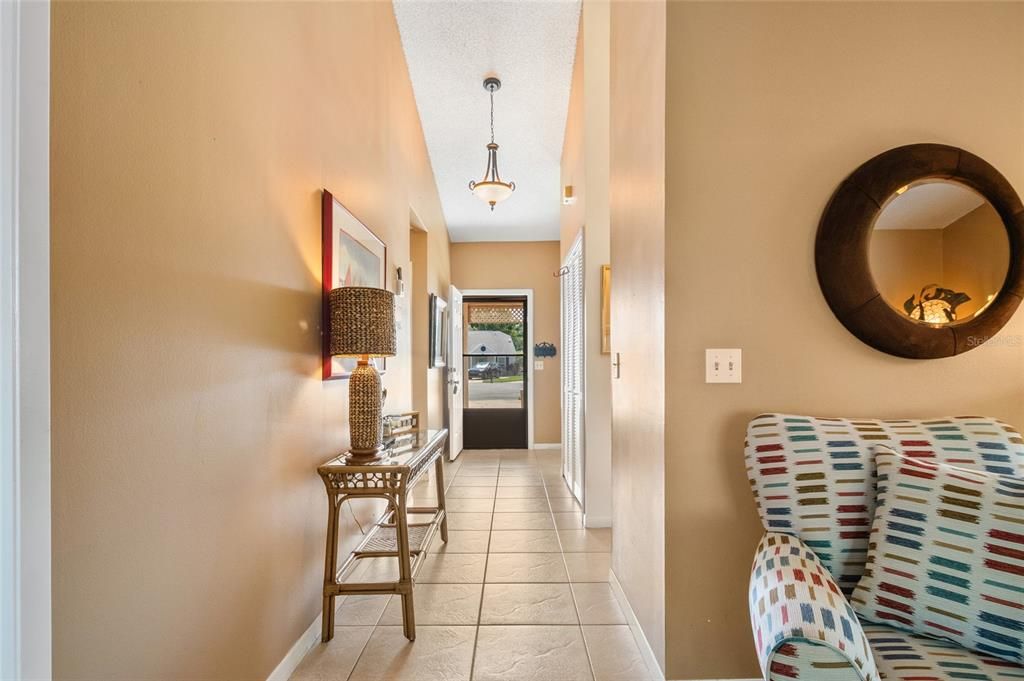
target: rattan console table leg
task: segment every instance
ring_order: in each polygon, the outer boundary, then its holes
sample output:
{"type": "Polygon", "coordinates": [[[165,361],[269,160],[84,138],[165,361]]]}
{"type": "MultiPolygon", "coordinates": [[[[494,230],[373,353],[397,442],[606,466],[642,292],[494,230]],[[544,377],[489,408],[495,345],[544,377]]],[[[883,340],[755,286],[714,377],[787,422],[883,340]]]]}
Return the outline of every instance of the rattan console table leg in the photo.
{"type": "Polygon", "coordinates": [[[440,529],[442,542],[448,543],[448,523],[446,511],[445,486],[444,482],[443,455],[435,460],[435,475],[436,483],[437,505],[442,514],[442,519],[440,529]]]}
{"type": "MultiPolygon", "coordinates": [[[[402,599],[403,621],[403,631],[406,638],[413,642],[416,636],[415,627],[411,554],[409,543],[408,521],[406,495],[402,493],[397,496],[397,505],[398,511],[396,521],[397,540],[399,557],[399,579],[398,588],[402,599]]],[[[421,549],[427,550],[428,546],[421,549]]]]}
{"type": "Polygon", "coordinates": [[[335,620],[335,602],[336,596],[331,590],[335,585],[337,565],[338,535],[338,519],[340,500],[337,495],[328,494],[328,522],[326,543],[323,605],[322,622],[322,642],[329,642],[333,636],[335,620]]]}

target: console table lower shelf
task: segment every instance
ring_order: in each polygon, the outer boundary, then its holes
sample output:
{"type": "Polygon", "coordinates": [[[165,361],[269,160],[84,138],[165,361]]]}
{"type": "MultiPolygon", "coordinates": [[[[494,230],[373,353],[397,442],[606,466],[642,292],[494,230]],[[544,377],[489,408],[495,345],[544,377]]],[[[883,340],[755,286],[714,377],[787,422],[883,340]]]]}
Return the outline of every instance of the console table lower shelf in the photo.
{"type": "Polygon", "coordinates": [[[328,519],[323,600],[322,638],[325,643],[333,638],[335,622],[335,598],[340,595],[394,594],[402,596],[404,634],[410,641],[415,640],[415,621],[413,591],[415,577],[426,557],[431,541],[438,532],[445,543],[448,539],[443,463],[442,457],[447,429],[414,432],[398,438],[384,453],[380,460],[369,463],[350,464],[343,454],[317,468],[328,494],[328,519]],[[388,502],[386,510],[342,565],[338,567],[339,512],[344,503],[358,498],[380,498],[388,502]],[[343,578],[361,558],[397,558],[399,579],[392,582],[343,582],[343,578]],[[408,492],[429,469],[434,464],[437,505],[409,507],[407,503],[408,492]],[[409,522],[409,514],[429,516],[424,522],[409,522]]]}

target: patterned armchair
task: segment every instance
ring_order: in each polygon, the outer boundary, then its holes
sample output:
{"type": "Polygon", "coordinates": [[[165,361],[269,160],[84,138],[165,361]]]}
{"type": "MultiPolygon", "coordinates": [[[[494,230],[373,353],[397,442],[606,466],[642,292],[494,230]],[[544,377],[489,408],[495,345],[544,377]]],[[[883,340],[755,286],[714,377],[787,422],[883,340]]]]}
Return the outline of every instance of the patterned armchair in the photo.
{"type": "Polygon", "coordinates": [[[826,419],[780,414],[764,414],[749,422],[746,445],[746,465],[757,507],[766,532],[756,552],[750,581],[749,602],[752,627],[763,678],[769,681],[807,680],[812,681],[1024,681],[1024,667],[964,649],[954,644],[859,620],[847,599],[864,571],[874,504],[873,446],[883,444],[911,456],[920,456],[958,466],[1024,477],[1024,438],[1007,425],[989,418],[962,417],[927,420],[866,420],[826,419]]]}

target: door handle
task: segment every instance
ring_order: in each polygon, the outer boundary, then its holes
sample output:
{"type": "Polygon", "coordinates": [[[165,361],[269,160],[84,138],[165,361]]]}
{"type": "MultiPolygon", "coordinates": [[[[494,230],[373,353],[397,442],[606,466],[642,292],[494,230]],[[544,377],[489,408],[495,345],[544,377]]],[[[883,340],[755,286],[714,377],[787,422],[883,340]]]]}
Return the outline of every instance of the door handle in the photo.
{"type": "Polygon", "coordinates": [[[453,389],[452,387],[453,392],[452,393],[453,395],[458,394],[459,390],[459,384],[458,382],[454,382],[452,383],[453,389]]]}

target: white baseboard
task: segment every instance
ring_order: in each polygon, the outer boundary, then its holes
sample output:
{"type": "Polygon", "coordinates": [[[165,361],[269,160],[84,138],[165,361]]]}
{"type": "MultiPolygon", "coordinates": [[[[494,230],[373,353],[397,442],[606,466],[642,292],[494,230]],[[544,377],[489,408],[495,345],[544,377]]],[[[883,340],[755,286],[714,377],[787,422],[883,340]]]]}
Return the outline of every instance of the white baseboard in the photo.
{"type": "Polygon", "coordinates": [[[532,449],[557,450],[561,450],[561,443],[534,443],[532,449]]]}
{"type": "Polygon", "coordinates": [[[652,649],[620,584],[614,571],[610,571],[610,584],[613,592],[625,616],[636,641],[642,657],[653,679],[657,681],[665,681],[665,676],[652,649]]]}
{"type": "Polygon", "coordinates": [[[320,641],[322,614],[317,617],[295,643],[282,660],[268,677],[266,681],[287,681],[309,651],[320,641]]]}
{"type": "Polygon", "coordinates": [[[604,516],[584,513],[584,527],[589,528],[608,528],[612,527],[612,520],[611,516],[604,516]]]}

